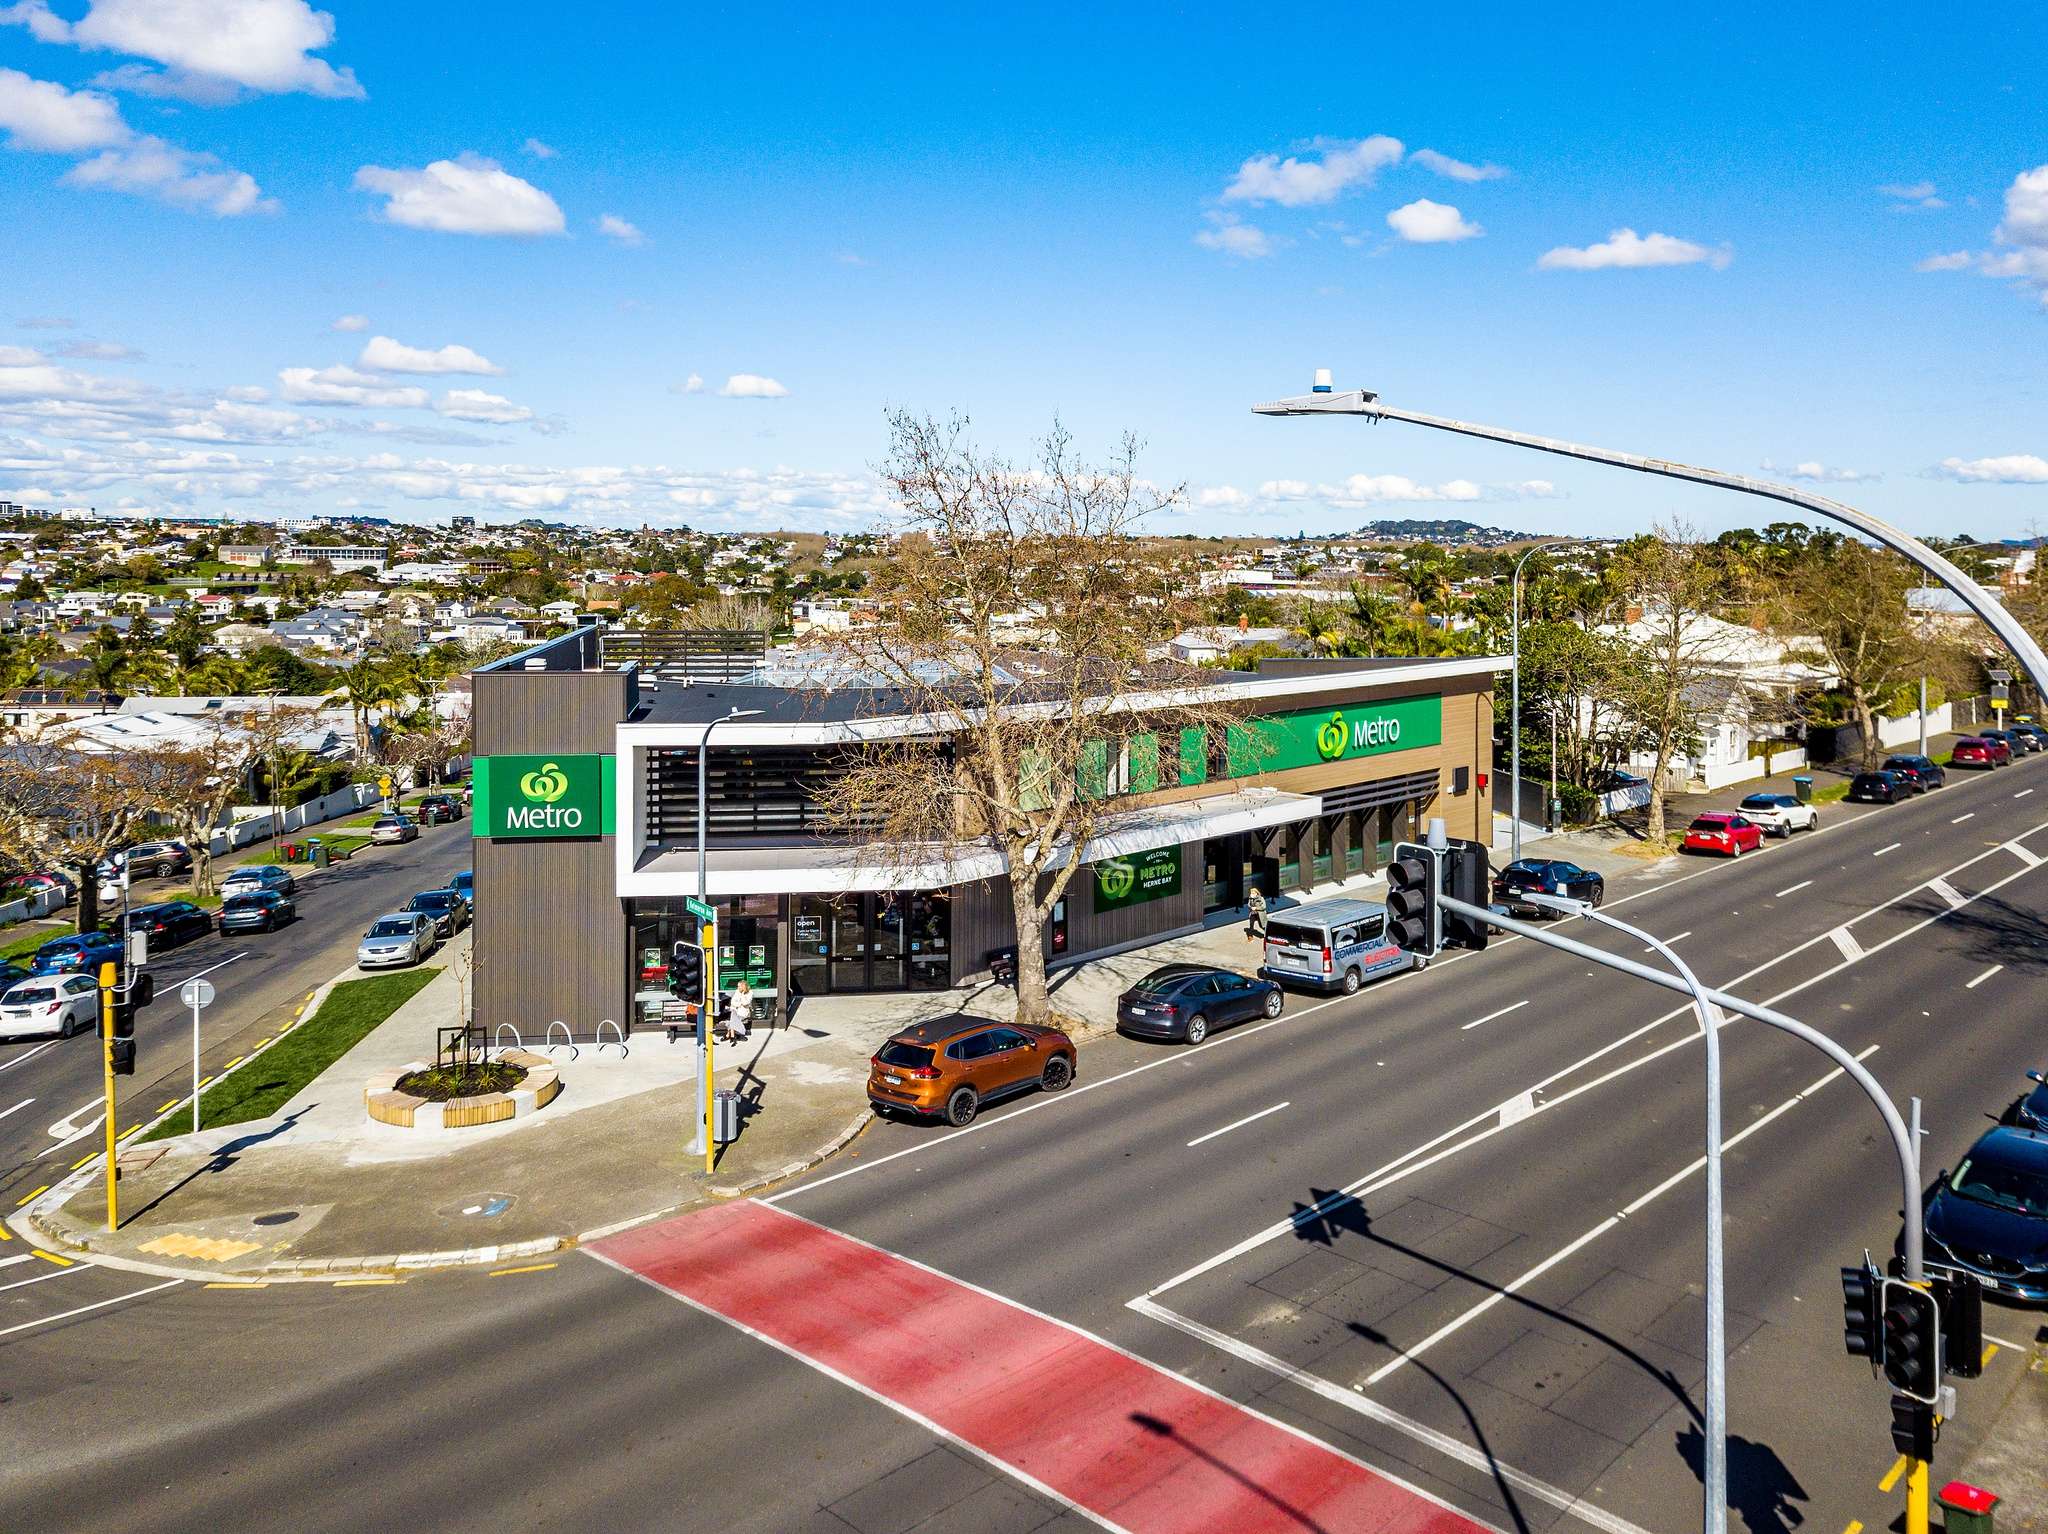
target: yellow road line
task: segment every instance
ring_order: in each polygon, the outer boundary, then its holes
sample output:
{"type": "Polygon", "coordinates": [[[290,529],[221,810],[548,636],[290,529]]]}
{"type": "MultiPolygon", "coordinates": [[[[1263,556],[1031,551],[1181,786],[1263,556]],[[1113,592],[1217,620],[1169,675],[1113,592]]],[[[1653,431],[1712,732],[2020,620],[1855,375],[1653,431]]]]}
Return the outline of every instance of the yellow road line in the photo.
{"type": "Polygon", "coordinates": [[[1878,1491],[1886,1493],[1890,1492],[1907,1469],[1907,1458],[1901,1454],[1878,1484],[1878,1491]]]}
{"type": "Polygon", "coordinates": [[[214,1078],[211,1074],[202,1078],[199,1084],[202,1088],[211,1082],[214,1078]]]}
{"type": "Polygon", "coordinates": [[[116,1139],[125,1139],[129,1136],[139,1132],[144,1126],[139,1123],[131,1126],[120,1134],[116,1139]]]}
{"type": "Polygon", "coordinates": [[[0,1240],[13,1240],[12,1233],[6,1229],[5,1225],[0,1225],[0,1240]]]}
{"type": "Polygon", "coordinates": [[[37,1256],[61,1267],[68,1267],[74,1265],[73,1260],[46,1251],[38,1248],[31,1248],[32,1252],[37,1256]]]}
{"type": "Polygon", "coordinates": [[[50,1185],[46,1184],[38,1187],[16,1201],[16,1207],[21,1207],[48,1190],[50,1185]]]}
{"type": "Polygon", "coordinates": [[[399,1284],[404,1281],[391,1277],[376,1277],[339,1280],[334,1282],[333,1287],[367,1286],[386,1286],[399,1284]]]}
{"type": "Polygon", "coordinates": [[[1860,1534],[1864,1526],[1860,1520],[1851,1520],[1844,1529],[1842,1534],[1860,1534]]]}
{"type": "Polygon", "coordinates": [[[1986,1344],[1980,1360],[1980,1367],[1987,1364],[2000,1351],[1999,1344],[1986,1344]]]}
{"type": "Polygon", "coordinates": [[[549,1270],[554,1268],[558,1265],[553,1262],[491,1270],[490,1276],[507,1276],[549,1270]]]}
{"type": "Polygon", "coordinates": [[[99,1157],[100,1152],[94,1151],[72,1164],[71,1170],[75,1171],[85,1166],[99,1157]]]}
{"type": "Polygon", "coordinates": [[[255,1049],[260,1049],[268,1045],[272,1040],[268,1037],[258,1039],[253,1047],[255,1049]]]}
{"type": "Polygon", "coordinates": [[[233,1059],[228,1062],[224,1069],[231,1069],[240,1064],[247,1056],[240,1056],[233,1059]]]}
{"type": "Polygon", "coordinates": [[[232,1290],[257,1289],[268,1287],[268,1281],[249,1281],[243,1282],[231,1281],[207,1282],[203,1287],[207,1289],[232,1290]]]}
{"type": "Polygon", "coordinates": [[[172,1100],[160,1106],[156,1113],[162,1114],[177,1106],[179,1100],[172,1100]]]}

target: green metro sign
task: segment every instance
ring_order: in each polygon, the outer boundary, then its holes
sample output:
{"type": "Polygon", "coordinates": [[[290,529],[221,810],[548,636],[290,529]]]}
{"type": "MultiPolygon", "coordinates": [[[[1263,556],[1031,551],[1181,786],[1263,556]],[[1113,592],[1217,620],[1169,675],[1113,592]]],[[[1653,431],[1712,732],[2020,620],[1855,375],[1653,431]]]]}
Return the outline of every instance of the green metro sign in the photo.
{"type": "Polygon", "coordinates": [[[591,838],[612,833],[612,786],[615,758],[593,754],[479,756],[473,763],[473,836],[493,838],[591,838]]]}
{"type": "Polygon", "coordinates": [[[1099,913],[1178,894],[1181,889],[1181,849],[1177,844],[1125,857],[1106,859],[1093,865],[1095,891],[1093,908],[1099,913]]]}
{"type": "Polygon", "coordinates": [[[1228,729],[1226,756],[1231,776],[1284,770],[1440,744],[1442,736],[1442,702],[1440,695],[1303,710],[1265,716],[1228,729]]]}

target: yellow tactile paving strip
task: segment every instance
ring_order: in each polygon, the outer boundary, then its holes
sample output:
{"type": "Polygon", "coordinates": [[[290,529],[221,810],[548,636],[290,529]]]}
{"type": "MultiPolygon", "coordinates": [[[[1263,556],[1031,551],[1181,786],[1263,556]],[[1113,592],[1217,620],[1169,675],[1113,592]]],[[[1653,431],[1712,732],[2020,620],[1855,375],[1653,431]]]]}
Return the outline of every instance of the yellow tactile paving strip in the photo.
{"type": "Polygon", "coordinates": [[[148,1253],[218,1262],[223,1262],[258,1249],[260,1243],[217,1238],[207,1238],[174,1232],[142,1244],[138,1249],[148,1253]]]}

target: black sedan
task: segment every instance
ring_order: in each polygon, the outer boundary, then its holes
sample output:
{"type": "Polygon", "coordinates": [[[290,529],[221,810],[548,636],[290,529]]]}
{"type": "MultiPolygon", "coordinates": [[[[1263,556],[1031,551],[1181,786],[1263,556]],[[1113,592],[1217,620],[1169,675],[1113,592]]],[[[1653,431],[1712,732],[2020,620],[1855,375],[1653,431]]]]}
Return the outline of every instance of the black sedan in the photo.
{"type": "Polygon", "coordinates": [[[189,901],[175,900],[144,905],[130,910],[127,921],[127,932],[146,932],[152,945],[169,946],[213,932],[214,920],[208,912],[189,901]]]}
{"type": "Polygon", "coordinates": [[[2007,1125],[2048,1132],[2048,1074],[2038,1071],[2028,1071],[2028,1077],[2035,1085],[2031,1092],[2013,1104],[2001,1121],[2007,1125]]]}
{"type": "Polygon", "coordinates": [[[1908,776],[1924,789],[1941,788],[1945,783],[1945,772],[1943,767],[1924,755],[1900,754],[1887,757],[1882,769],[1908,776]]]}
{"type": "Polygon", "coordinates": [[[254,930],[271,931],[296,919],[296,905],[288,895],[270,890],[251,890],[246,892],[230,894],[223,902],[218,921],[219,930],[223,933],[254,930]]]}
{"type": "Polygon", "coordinates": [[[460,807],[452,797],[444,794],[432,794],[421,799],[416,807],[417,819],[423,824],[451,823],[460,817],[460,807]]]}
{"type": "Polygon", "coordinates": [[[2000,1126],[1982,1136],[1952,1172],[1942,1175],[1930,1191],[1925,1208],[1924,1227],[1927,1266],[1972,1272],[1994,1294],[2023,1301],[2048,1302],[2048,1132],[2000,1126]]]}
{"type": "Polygon", "coordinates": [[[2009,733],[2022,737],[2032,743],[2037,750],[2048,749],[2048,730],[2037,724],[2028,721],[2011,726],[2009,733]]]}
{"type": "Polygon", "coordinates": [[[1200,1044],[1215,1027],[1255,1017],[1279,1018],[1284,1006],[1284,995],[1276,982],[1231,971],[1189,964],[1170,964],[1152,971],[1118,997],[1117,1024],[1120,1033],[1200,1044]]]}
{"type": "Polygon", "coordinates": [[[418,893],[406,904],[405,911],[428,914],[434,918],[439,935],[445,939],[453,936],[469,923],[470,912],[467,900],[453,889],[442,889],[418,893]]]}
{"type": "Polygon", "coordinates": [[[1899,773],[1880,770],[1857,774],[1852,780],[1846,796],[1852,802],[1893,804],[1907,797],[1915,791],[1899,773]]]}
{"type": "Polygon", "coordinates": [[[1536,913],[1557,914],[1528,900],[1530,894],[1537,893],[1587,901],[1596,907],[1604,901],[1604,876],[1565,860],[1547,859],[1523,859],[1508,864],[1495,875],[1493,882],[1493,904],[1510,916],[1536,913]]]}

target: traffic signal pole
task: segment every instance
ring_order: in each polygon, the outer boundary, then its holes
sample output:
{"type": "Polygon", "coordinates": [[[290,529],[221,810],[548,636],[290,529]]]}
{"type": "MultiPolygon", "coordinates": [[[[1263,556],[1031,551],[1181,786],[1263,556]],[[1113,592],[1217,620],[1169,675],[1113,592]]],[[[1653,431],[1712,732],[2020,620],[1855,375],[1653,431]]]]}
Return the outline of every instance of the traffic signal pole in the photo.
{"type": "Polygon", "coordinates": [[[101,1033],[103,1053],[105,1120],[105,1171],[108,1233],[118,1231],[118,1206],[116,1150],[115,1023],[115,966],[109,962],[101,965],[99,977],[101,1004],[101,1033]]]}

